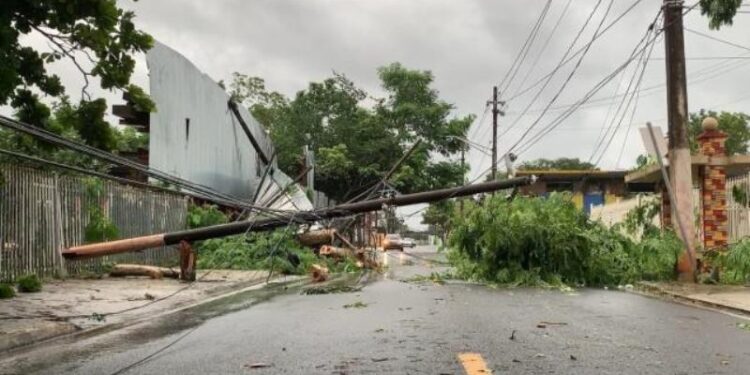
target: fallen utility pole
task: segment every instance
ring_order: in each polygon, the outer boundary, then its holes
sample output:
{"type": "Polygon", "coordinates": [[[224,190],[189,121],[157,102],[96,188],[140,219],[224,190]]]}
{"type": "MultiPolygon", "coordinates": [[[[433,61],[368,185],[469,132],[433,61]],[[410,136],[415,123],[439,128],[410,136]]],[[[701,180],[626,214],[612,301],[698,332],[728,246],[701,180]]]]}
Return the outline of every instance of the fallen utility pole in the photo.
{"type": "Polygon", "coordinates": [[[417,193],[344,204],[325,209],[290,213],[288,218],[271,218],[253,221],[236,222],[200,228],[93,244],[72,247],[64,250],[61,254],[67,259],[81,259],[121,253],[132,252],[168,245],[172,245],[244,233],[248,231],[266,231],[285,226],[291,223],[308,223],[320,220],[348,216],[355,214],[379,210],[384,206],[404,206],[421,203],[428,203],[456,197],[466,196],[532,184],[535,178],[526,176],[511,179],[417,193]]]}

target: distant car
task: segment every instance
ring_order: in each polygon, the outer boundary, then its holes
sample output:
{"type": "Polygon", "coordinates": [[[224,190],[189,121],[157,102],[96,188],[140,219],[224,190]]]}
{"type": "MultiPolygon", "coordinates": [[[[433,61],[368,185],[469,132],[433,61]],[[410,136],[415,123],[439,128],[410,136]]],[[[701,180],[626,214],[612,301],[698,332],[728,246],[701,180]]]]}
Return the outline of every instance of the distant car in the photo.
{"type": "Polygon", "coordinates": [[[403,241],[399,234],[387,234],[383,242],[383,250],[398,250],[403,251],[403,241]]]}
{"type": "Polygon", "coordinates": [[[406,238],[406,237],[402,239],[402,246],[406,248],[406,247],[410,248],[414,248],[416,245],[415,240],[411,238],[406,238]]]}

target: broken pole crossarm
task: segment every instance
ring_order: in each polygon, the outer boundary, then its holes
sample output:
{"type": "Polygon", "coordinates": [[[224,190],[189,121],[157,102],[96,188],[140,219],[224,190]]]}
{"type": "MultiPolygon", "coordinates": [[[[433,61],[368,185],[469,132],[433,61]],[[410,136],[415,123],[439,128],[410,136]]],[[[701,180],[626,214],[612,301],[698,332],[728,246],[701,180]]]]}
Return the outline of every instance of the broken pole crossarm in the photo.
{"type": "Polygon", "coordinates": [[[244,233],[249,230],[254,231],[266,231],[285,226],[291,222],[300,223],[314,222],[320,220],[348,216],[355,214],[380,210],[384,205],[403,206],[421,203],[428,203],[456,197],[468,196],[527,185],[534,181],[534,177],[525,176],[501,181],[495,181],[483,183],[390,197],[345,204],[321,210],[294,213],[293,220],[285,218],[272,218],[260,220],[236,222],[200,228],[101,243],[72,247],[63,251],[63,257],[70,259],[85,258],[120,253],[137,251],[167,245],[175,245],[183,241],[190,242],[244,233]]]}

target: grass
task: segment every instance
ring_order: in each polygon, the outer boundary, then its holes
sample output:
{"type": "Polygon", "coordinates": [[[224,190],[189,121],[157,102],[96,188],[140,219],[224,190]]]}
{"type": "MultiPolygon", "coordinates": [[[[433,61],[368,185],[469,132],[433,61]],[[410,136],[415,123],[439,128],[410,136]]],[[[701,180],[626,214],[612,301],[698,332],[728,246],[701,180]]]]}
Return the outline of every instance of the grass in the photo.
{"type": "Polygon", "coordinates": [[[0,283],[0,299],[9,299],[14,297],[15,295],[15,291],[12,285],[11,285],[7,283],[0,283]]]}
{"type": "Polygon", "coordinates": [[[40,292],[42,289],[42,283],[38,276],[34,274],[30,274],[17,278],[17,288],[19,292],[26,293],[31,293],[40,292]]]}

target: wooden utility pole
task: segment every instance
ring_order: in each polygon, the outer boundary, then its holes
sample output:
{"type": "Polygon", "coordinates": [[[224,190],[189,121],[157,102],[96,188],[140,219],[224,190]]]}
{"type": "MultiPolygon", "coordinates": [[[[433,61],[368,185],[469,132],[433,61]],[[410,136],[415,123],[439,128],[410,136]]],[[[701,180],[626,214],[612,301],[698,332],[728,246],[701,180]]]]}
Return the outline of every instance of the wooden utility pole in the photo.
{"type": "Polygon", "coordinates": [[[686,247],[686,253],[682,254],[678,264],[678,269],[681,280],[694,280],[695,262],[695,217],[693,207],[693,194],[691,168],[691,156],[687,134],[688,118],[686,68],[683,26],[683,0],[663,0],[663,10],[665,35],[664,39],[666,62],[668,127],[670,174],[675,200],[671,205],[674,214],[673,218],[680,221],[684,231],[679,232],[686,247]]]}
{"type": "MultiPolygon", "coordinates": [[[[461,150],[461,158],[462,178],[462,185],[466,183],[465,178],[465,152],[463,148],[461,150]]],[[[459,211],[460,215],[464,215],[463,214],[464,203],[462,198],[459,198],[459,211]]]]}
{"type": "Polygon", "coordinates": [[[493,90],[493,97],[492,101],[489,101],[488,104],[492,104],[493,124],[492,147],[492,155],[491,176],[493,181],[496,180],[497,174],[497,138],[498,116],[501,112],[498,108],[498,87],[494,85],[493,90]]]}

